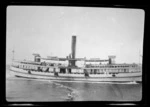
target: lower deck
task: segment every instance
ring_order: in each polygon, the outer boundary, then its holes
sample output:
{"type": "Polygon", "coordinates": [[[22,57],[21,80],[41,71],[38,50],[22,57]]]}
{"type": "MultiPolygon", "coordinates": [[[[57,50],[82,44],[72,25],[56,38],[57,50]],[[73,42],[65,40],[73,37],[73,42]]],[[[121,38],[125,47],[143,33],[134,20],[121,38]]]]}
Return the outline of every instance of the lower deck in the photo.
{"type": "MultiPolygon", "coordinates": [[[[36,70],[27,70],[14,67],[12,67],[9,69],[17,73],[28,74],[38,76],[38,75],[43,76],[48,76],[63,77],[67,78],[66,77],[68,78],[70,77],[73,78],[71,77],[76,78],[86,78],[84,77],[89,78],[108,78],[115,77],[119,78],[120,76],[120,78],[133,77],[137,77],[142,76],[142,72],[134,72],[126,73],[122,72],[118,73],[109,73],[111,72],[98,73],[94,74],[96,73],[92,73],[92,74],[87,72],[86,69],[84,72],[72,73],[72,72],[68,70],[67,72],[63,69],[59,71],[53,70],[55,71],[48,72],[50,71],[44,72],[36,70]]],[[[76,70],[80,70],[78,69],[73,69],[74,71],[76,70]]],[[[70,70],[72,70],[71,68],[70,70]]]]}
{"type": "Polygon", "coordinates": [[[137,81],[141,82],[142,80],[142,78],[140,74],[134,74],[133,76],[133,73],[129,75],[126,75],[126,76],[123,74],[119,76],[120,75],[113,76],[109,74],[97,75],[92,75],[86,76],[83,74],[64,74],[58,73],[58,75],[56,75],[53,73],[51,73],[37,72],[31,71],[30,74],[27,70],[23,70],[11,68],[11,70],[10,68],[12,74],[18,77],[30,78],[33,79],[42,79],[58,81],[75,81],[90,82],[105,82],[103,81],[108,82],[108,81],[115,82],[126,82],[137,81]]]}

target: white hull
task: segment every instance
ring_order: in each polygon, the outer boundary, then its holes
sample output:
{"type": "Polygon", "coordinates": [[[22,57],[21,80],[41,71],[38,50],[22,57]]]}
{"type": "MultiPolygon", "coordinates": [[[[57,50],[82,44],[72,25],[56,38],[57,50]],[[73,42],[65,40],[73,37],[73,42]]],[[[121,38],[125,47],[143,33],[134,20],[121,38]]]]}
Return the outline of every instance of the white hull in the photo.
{"type": "Polygon", "coordinates": [[[141,72],[133,73],[119,73],[114,76],[116,77],[114,77],[110,74],[89,74],[89,77],[85,77],[84,74],[59,74],[61,73],[57,74],[60,76],[56,77],[55,78],[54,73],[39,72],[31,71],[31,74],[29,74],[27,70],[19,69],[20,68],[11,67],[10,69],[12,74],[16,76],[28,78],[42,79],[55,80],[59,80],[63,81],[61,80],[68,81],[68,80],[75,81],[90,81],[94,82],[95,80],[95,82],[108,81],[118,81],[122,82],[133,81],[142,81],[142,74],[141,72]]]}

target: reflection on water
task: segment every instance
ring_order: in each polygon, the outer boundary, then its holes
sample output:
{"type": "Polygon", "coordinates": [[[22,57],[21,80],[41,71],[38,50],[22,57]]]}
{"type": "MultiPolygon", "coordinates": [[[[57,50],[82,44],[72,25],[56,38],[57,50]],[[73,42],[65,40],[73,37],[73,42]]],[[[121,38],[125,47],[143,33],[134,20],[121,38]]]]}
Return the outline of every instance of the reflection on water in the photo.
{"type": "Polygon", "coordinates": [[[13,77],[10,76],[8,71],[7,70],[6,81],[6,97],[7,101],[139,101],[141,100],[142,92],[142,84],[126,84],[98,83],[94,83],[74,82],[52,82],[47,80],[33,79],[29,79],[13,77]]]}

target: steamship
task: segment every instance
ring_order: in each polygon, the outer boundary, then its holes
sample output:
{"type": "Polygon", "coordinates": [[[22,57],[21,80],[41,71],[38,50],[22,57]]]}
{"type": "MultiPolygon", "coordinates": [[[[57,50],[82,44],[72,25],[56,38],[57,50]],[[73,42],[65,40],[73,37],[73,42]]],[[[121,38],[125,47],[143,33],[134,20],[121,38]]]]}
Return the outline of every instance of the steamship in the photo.
{"type": "Polygon", "coordinates": [[[10,68],[10,72],[17,77],[29,78],[36,79],[46,79],[50,80],[71,81],[76,81],[95,82],[99,82],[104,81],[109,82],[107,81],[116,82],[141,82],[142,80],[142,65],[136,64],[135,63],[131,64],[125,64],[127,63],[120,64],[116,64],[115,61],[116,56],[108,56],[108,59],[104,59],[94,58],[90,59],[82,58],[75,58],[76,48],[76,36],[72,36],[71,54],[69,55],[65,58],[59,58],[55,56],[49,56],[46,58],[41,57],[40,54],[33,54],[34,56],[34,61],[30,61],[24,60],[23,61],[13,60],[13,62],[10,68]],[[77,61],[83,63],[79,66],[76,65],[77,61]]]}

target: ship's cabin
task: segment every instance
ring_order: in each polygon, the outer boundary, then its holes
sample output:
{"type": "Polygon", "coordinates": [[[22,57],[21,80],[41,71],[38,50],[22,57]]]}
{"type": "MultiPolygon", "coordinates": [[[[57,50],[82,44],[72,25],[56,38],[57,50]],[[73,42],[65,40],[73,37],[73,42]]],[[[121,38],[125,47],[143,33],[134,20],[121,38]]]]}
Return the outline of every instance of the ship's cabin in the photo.
{"type": "Polygon", "coordinates": [[[87,73],[92,75],[99,74],[114,74],[123,73],[136,72],[140,72],[141,70],[141,68],[136,64],[111,64],[113,65],[107,64],[87,64],[83,67],[77,68],[71,69],[73,68],[68,68],[68,67],[60,63],[57,64],[57,65],[54,63],[48,63],[44,62],[38,63],[28,62],[30,63],[26,62],[18,62],[20,63],[15,63],[11,66],[15,66],[14,67],[26,70],[30,70],[34,72],[34,71],[37,72],[43,72],[52,73],[57,72],[61,74],[67,74],[65,73],[72,74],[85,74],[86,71],[87,73]]]}

